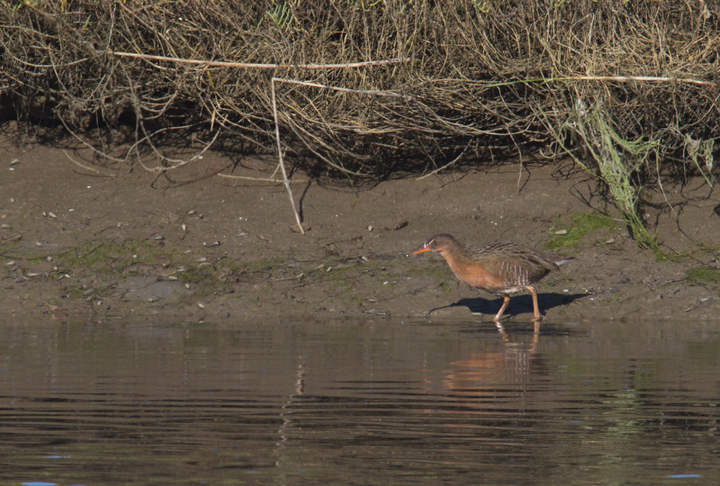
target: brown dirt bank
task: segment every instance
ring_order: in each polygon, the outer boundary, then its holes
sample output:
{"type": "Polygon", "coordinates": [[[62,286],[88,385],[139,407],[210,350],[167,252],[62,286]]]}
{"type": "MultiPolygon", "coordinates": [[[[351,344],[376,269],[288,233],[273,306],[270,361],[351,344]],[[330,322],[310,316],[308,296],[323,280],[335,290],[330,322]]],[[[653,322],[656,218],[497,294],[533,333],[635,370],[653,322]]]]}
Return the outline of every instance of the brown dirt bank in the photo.
{"type": "MultiPolygon", "coordinates": [[[[0,141],[0,302],[5,314],[109,318],[127,315],[160,315],[184,321],[266,318],[282,316],[369,316],[470,318],[471,312],[482,312],[488,322],[501,304],[497,298],[459,284],[439,256],[404,258],[404,254],[438,232],[450,232],[463,243],[512,240],[542,248],[569,238],[578,241],[555,249],[577,258],[539,284],[540,304],[550,320],[613,319],[716,319],[720,314],[719,281],[720,219],[712,210],[719,203],[702,180],[692,180],[684,188],[664,186],[677,215],[670,211],[661,194],[655,194],[646,211],[664,251],[685,255],[671,261],[657,262],[652,252],[638,249],[623,226],[610,218],[587,216],[606,207],[586,175],[567,164],[498,167],[470,173],[386,182],[358,190],[343,186],[300,182],[293,185],[308,231],[304,237],[296,232],[286,193],[280,184],[197,176],[230,165],[221,153],[209,153],[202,161],[153,182],[154,176],[141,169],[87,170],[72,162],[61,150],[30,144],[17,148],[7,136],[0,141]]],[[[513,299],[506,315],[514,321],[528,321],[533,307],[526,294],[513,299]]],[[[245,168],[234,174],[265,178],[269,174],[245,168]]],[[[69,153],[76,161],[91,156],[82,150],[69,153]]]]}

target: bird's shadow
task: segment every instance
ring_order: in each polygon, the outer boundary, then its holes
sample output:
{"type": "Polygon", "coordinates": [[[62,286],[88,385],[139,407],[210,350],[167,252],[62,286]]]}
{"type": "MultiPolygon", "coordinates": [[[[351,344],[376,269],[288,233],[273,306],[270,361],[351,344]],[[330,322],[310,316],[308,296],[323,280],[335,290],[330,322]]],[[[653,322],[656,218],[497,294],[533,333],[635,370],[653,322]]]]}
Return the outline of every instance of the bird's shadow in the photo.
{"type": "MultiPolygon", "coordinates": [[[[471,313],[478,314],[484,314],[494,316],[499,310],[503,301],[502,297],[490,300],[479,297],[475,298],[465,298],[461,299],[455,303],[436,308],[430,310],[430,314],[438,310],[456,307],[467,307],[471,313]]],[[[548,310],[557,307],[564,306],[579,299],[591,296],[591,294],[573,294],[545,293],[543,294],[538,294],[538,304],[542,313],[548,310]]],[[[512,297],[508,307],[502,316],[514,317],[520,314],[529,313],[533,313],[533,304],[531,295],[519,295],[512,297]]]]}

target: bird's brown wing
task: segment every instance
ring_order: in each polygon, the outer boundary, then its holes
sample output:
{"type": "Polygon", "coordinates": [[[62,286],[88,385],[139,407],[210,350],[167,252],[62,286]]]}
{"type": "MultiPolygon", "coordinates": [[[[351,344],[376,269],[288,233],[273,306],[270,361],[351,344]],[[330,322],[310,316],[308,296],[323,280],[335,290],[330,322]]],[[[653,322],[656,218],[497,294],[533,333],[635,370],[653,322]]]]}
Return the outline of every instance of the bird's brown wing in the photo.
{"type": "Polygon", "coordinates": [[[468,258],[482,265],[488,273],[504,281],[507,286],[522,286],[529,285],[541,279],[551,271],[559,268],[554,255],[536,250],[513,242],[495,242],[476,249],[469,249],[468,258]]]}

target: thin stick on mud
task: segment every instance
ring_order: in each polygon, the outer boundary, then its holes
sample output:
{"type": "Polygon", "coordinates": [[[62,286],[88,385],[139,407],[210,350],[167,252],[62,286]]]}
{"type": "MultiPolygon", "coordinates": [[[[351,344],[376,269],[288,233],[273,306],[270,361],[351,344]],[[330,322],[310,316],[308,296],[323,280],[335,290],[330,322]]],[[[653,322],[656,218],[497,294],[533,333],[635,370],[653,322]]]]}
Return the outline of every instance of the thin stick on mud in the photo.
{"type": "MultiPolygon", "coordinates": [[[[241,176],[219,173],[217,175],[224,178],[246,180],[260,182],[283,183],[285,181],[271,178],[259,178],[247,176],[241,176]]],[[[288,180],[289,183],[307,183],[309,180],[288,180]]]]}
{"type": "Polygon", "coordinates": [[[0,243],[7,243],[13,241],[22,239],[22,234],[19,234],[15,236],[8,239],[2,240],[1,239],[0,243]]]}
{"type": "Polygon", "coordinates": [[[66,150],[63,150],[63,152],[69,160],[78,166],[86,170],[93,172],[99,176],[116,177],[118,174],[103,172],[97,169],[81,163],[70,156],[66,150]]]}
{"type": "Polygon", "coordinates": [[[275,81],[283,81],[273,77],[271,80],[271,92],[272,104],[275,126],[275,131],[277,144],[279,163],[283,177],[283,181],[289,196],[296,221],[302,235],[306,234],[302,226],[299,214],[296,207],[291,187],[288,180],[283,158],[283,153],[281,145],[277,110],[275,88],[275,81]]]}

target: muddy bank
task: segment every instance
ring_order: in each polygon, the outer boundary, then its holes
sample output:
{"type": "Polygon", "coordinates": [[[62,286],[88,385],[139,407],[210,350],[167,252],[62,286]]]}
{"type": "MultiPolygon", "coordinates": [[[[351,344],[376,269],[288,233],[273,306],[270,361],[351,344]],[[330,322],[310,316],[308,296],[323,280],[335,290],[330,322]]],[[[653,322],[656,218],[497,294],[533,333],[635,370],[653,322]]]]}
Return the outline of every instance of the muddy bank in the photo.
{"type": "MultiPolygon", "coordinates": [[[[104,319],[131,315],[161,315],[181,321],[259,319],[286,316],[329,318],[341,316],[464,318],[491,321],[501,302],[495,296],[478,292],[457,281],[438,254],[407,258],[403,255],[436,233],[447,232],[466,244],[510,240],[575,256],[573,261],[538,284],[540,306],[551,320],[616,319],[716,319],[720,314],[720,219],[714,210],[718,203],[703,180],[692,180],[684,188],[665,185],[665,194],[651,195],[646,216],[663,249],[675,258],[659,263],[652,252],[638,249],[621,223],[597,211],[609,209],[595,191],[595,182],[569,164],[500,166],[477,172],[384,182],[372,187],[354,188],[330,181],[308,181],[299,173],[293,186],[308,233],[298,234],[285,190],[280,184],[207,175],[232,164],[222,154],[208,153],[201,162],[158,178],[141,168],[100,168],[82,162],[92,156],[84,150],[65,151],[29,143],[18,147],[4,136],[0,161],[0,301],[5,315],[61,316],[104,319]],[[663,201],[666,195],[675,212],[663,201]]],[[[514,297],[506,314],[511,321],[528,321],[533,310],[529,295],[514,297]]],[[[247,177],[268,177],[264,161],[247,160],[244,167],[224,172],[247,177]]]]}

